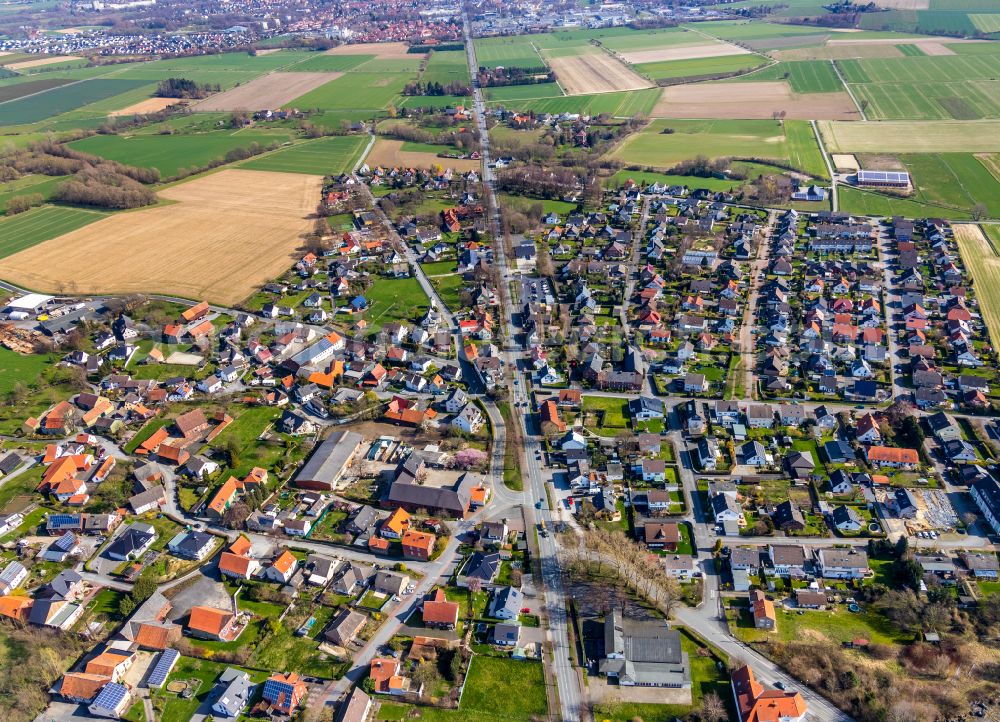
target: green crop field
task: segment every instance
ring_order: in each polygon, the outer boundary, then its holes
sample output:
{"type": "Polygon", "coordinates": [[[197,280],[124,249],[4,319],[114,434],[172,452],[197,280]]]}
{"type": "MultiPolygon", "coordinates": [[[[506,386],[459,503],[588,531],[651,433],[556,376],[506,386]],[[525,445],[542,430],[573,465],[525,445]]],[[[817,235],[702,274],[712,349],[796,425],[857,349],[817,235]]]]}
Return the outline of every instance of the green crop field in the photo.
{"type": "Polygon", "coordinates": [[[946,214],[941,207],[926,205],[916,201],[841,185],[838,187],[839,209],[843,211],[859,215],[882,216],[894,216],[898,215],[910,218],[923,218],[933,216],[947,215],[951,219],[966,219],[968,214],[958,211],[950,211],[946,214]]]}
{"type": "Polygon", "coordinates": [[[245,162],[241,167],[254,170],[306,173],[320,175],[334,175],[350,172],[359,158],[368,141],[368,135],[332,136],[293,145],[245,162]]]}
{"type": "Polygon", "coordinates": [[[817,178],[829,179],[829,173],[817,140],[811,125],[808,121],[794,120],[787,120],[783,122],[787,145],[788,159],[793,166],[817,178]]]}
{"type": "Polygon", "coordinates": [[[120,79],[108,79],[99,78],[47,90],[32,96],[0,104],[0,126],[33,123],[83,106],[96,101],[113,96],[144,84],[144,81],[120,79]]]}
{"type": "Polygon", "coordinates": [[[501,102],[527,99],[560,97],[564,96],[558,83],[538,83],[540,84],[523,85],[488,88],[485,91],[486,98],[491,101],[501,102]]]}
{"type": "Polygon", "coordinates": [[[914,57],[919,57],[928,55],[918,46],[913,44],[900,44],[895,47],[905,56],[914,57]]]}
{"type": "Polygon", "coordinates": [[[245,148],[255,141],[263,146],[273,141],[283,142],[288,140],[289,134],[255,135],[245,135],[235,134],[231,131],[216,131],[211,133],[187,135],[139,135],[131,136],[109,135],[96,135],[69,144],[75,149],[129,165],[158,169],[164,179],[176,176],[182,168],[204,167],[215,158],[223,158],[228,151],[238,148],[245,148]]]}
{"type": "Polygon", "coordinates": [[[824,164],[809,124],[802,121],[743,120],[657,120],[627,140],[611,154],[624,163],[654,167],[669,168],[682,161],[701,155],[711,158],[734,157],[769,159],[794,165],[811,174],[822,177],[826,175],[824,164]],[[661,132],[669,128],[675,132],[669,134],[661,132]]]}
{"type": "MultiPolygon", "coordinates": [[[[527,112],[559,114],[560,113],[577,113],[594,115],[605,113],[615,117],[638,116],[648,116],[659,99],[662,91],[658,88],[644,90],[535,99],[530,99],[518,102],[504,103],[513,109],[527,112]]],[[[497,105],[498,101],[491,101],[491,105],[497,105]]]]}
{"type": "Polygon", "coordinates": [[[516,36],[497,38],[481,38],[474,41],[477,62],[481,66],[493,68],[498,66],[513,67],[541,67],[545,66],[543,59],[539,56],[533,44],[535,38],[540,36],[516,36]]]}
{"type": "Polygon", "coordinates": [[[867,104],[865,111],[867,117],[876,120],[897,119],[946,119],[969,120],[1000,117],[1000,45],[996,54],[911,57],[837,61],[838,66],[859,101],[867,104]]]}
{"type": "Polygon", "coordinates": [[[354,72],[350,72],[294,100],[292,104],[298,107],[307,109],[336,110],[364,109],[379,110],[383,109],[401,93],[404,86],[412,78],[402,75],[354,72]]]}
{"type": "Polygon", "coordinates": [[[702,35],[684,28],[675,27],[650,30],[638,30],[626,33],[606,36],[601,39],[601,43],[608,48],[620,52],[626,52],[652,49],[682,45],[705,44],[712,41],[702,35]]]}
{"type": "Polygon", "coordinates": [[[465,51],[432,51],[427,61],[426,67],[419,79],[424,83],[437,82],[443,84],[458,82],[468,84],[470,80],[465,51]]]}
{"type": "MultiPolygon", "coordinates": [[[[106,214],[82,209],[48,206],[44,206],[0,221],[0,260],[42,242],[52,239],[106,217],[106,214]]],[[[0,277],[2,277],[2,263],[0,263],[0,277]]]]}
{"type": "Polygon", "coordinates": [[[809,61],[796,61],[780,62],[745,76],[740,79],[750,82],[781,80],[787,80],[792,90],[797,93],[843,92],[844,87],[831,63],[823,60],[813,60],[809,61]]]}
{"type": "MultiPolygon", "coordinates": [[[[810,36],[825,36],[830,34],[830,30],[794,25],[785,25],[765,22],[737,20],[738,21],[718,21],[699,23],[693,25],[685,26],[723,40],[731,40],[744,42],[757,41],[764,41],[789,37],[810,36]]],[[[817,37],[817,43],[822,38],[817,37]]]]}
{"type": "Polygon", "coordinates": [[[41,78],[39,79],[32,79],[14,84],[0,86],[0,103],[3,103],[64,85],[74,81],[63,78],[41,78]]]}
{"type": "Polygon", "coordinates": [[[985,33],[995,33],[1000,32],[1000,13],[979,13],[975,14],[970,14],[969,18],[978,30],[985,33]]]}
{"type": "Polygon", "coordinates": [[[901,155],[899,159],[905,164],[912,177],[915,188],[913,199],[927,205],[965,212],[970,211],[978,202],[985,206],[987,217],[1000,218],[1000,183],[983,163],[972,154],[954,153],[901,155]]]}
{"type": "Polygon", "coordinates": [[[289,67],[284,69],[288,71],[313,72],[344,72],[349,71],[375,58],[375,56],[362,54],[356,55],[325,55],[317,54],[312,57],[289,67]]]}
{"type": "Polygon", "coordinates": [[[764,64],[765,60],[756,54],[744,54],[702,58],[666,61],[638,64],[633,67],[636,71],[653,80],[680,78],[692,78],[744,72],[764,64]]]}

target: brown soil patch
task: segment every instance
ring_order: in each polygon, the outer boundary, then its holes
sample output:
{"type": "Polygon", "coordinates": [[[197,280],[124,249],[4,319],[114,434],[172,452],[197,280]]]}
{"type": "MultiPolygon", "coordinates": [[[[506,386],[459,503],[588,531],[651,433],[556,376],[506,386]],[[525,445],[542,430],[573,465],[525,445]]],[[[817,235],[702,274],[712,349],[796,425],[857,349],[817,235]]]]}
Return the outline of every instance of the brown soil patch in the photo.
{"type": "Polygon", "coordinates": [[[109,116],[113,117],[142,114],[155,113],[182,102],[181,99],[156,97],[147,99],[110,113],[109,116]]]}
{"type": "Polygon", "coordinates": [[[747,50],[727,43],[706,43],[700,44],[668,47],[621,53],[622,58],[628,63],[637,64],[667,61],[750,54],[747,50]]]}
{"type": "Polygon", "coordinates": [[[928,55],[933,56],[940,56],[955,55],[956,53],[947,45],[940,42],[922,42],[917,45],[928,55]]]}
{"type": "Polygon", "coordinates": [[[174,204],[118,214],[0,260],[0,277],[25,287],[51,291],[65,290],[80,293],[118,293],[151,292],[203,299],[233,305],[251,294],[256,288],[288,269],[297,257],[304,236],[312,227],[311,215],[322,186],[322,176],[229,169],[162,190],[159,195],[174,204]]]}
{"type": "Polygon", "coordinates": [[[481,164],[480,160],[441,158],[430,152],[408,151],[402,151],[403,141],[383,139],[379,138],[364,161],[370,166],[422,168],[428,168],[435,164],[461,172],[480,171],[481,164]]]}
{"type": "Polygon", "coordinates": [[[660,100],[653,110],[652,117],[667,118],[704,118],[769,119],[775,112],[784,111],[788,119],[827,119],[856,120],[861,117],[847,92],[834,93],[793,94],[787,81],[769,82],[719,83],[684,85],[665,88],[660,100]]]}
{"type": "Polygon", "coordinates": [[[894,171],[905,171],[906,167],[897,157],[889,154],[867,153],[857,156],[862,167],[869,170],[894,171]]]}
{"type": "Polygon", "coordinates": [[[25,69],[49,65],[68,61],[82,59],[77,56],[50,56],[52,57],[39,58],[34,60],[22,61],[4,66],[11,70],[15,70],[25,69]]]}
{"type": "Polygon", "coordinates": [[[328,55],[373,55],[377,58],[398,58],[412,59],[416,55],[408,52],[409,46],[406,42],[389,42],[387,43],[365,43],[342,45],[324,52],[328,55]]]}
{"type": "Polygon", "coordinates": [[[809,629],[802,629],[801,632],[802,636],[818,641],[829,641],[829,639],[821,632],[817,630],[809,629]]]}
{"type": "Polygon", "coordinates": [[[639,89],[652,87],[652,83],[640,76],[619,60],[604,52],[599,51],[575,56],[549,57],[547,61],[554,72],[560,85],[567,95],[577,95],[639,89]]]}
{"type": "Polygon", "coordinates": [[[242,85],[200,101],[193,106],[194,110],[201,112],[224,111],[251,111],[280,108],[316,88],[341,77],[342,73],[332,72],[275,72],[258,77],[242,85]]]}
{"type": "Polygon", "coordinates": [[[265,49],[260,49],[256,50],[256,56],[263,56],[279,52],[282,48],[269,48],[265,49]]]}

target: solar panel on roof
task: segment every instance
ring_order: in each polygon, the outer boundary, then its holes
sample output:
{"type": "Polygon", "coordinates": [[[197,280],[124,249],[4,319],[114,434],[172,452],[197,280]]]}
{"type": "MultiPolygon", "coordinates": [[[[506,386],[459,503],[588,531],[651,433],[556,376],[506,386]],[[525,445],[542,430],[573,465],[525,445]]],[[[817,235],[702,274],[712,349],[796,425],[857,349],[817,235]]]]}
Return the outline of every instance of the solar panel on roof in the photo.
{"type": "Polygon", "coordinates": [[[274,701],[278,699],[282,693],[288,694],[292,688],[286,683],[271,679],[267,679],[263,689],[263,698],[269,701],[274,701]]]}
{"type": "Polygon", "coordinates": [[[108,683],[101,691],[95,700],[94,705],[106,709],[115,709],[128,694],[128,690],[124,685],[116,683],[108,683]]]}
{"type": "Polygon", "coordinates": [[[147,685],[151,687],[157,687],[162,686],[180,655],[175,649],[166,649],[160,656],[148,678],[147,685]]]}

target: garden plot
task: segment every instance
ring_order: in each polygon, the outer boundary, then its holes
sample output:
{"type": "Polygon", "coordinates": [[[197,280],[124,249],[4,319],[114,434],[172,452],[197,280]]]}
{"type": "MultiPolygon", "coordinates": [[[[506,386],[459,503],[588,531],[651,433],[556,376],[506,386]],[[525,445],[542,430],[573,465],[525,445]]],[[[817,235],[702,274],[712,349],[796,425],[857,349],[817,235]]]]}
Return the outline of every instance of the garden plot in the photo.
{"type": "Polygon", "coordinates": [[[789,84],[783,81],[767,82],[720,83],[683,85],[666,88],[652,113],[653,118],[710,118],[763,119],[772,118],[775,113],[784,113],[786,118],[852,120],[860,119],[860,114],[847,93],[793,93],[789,84]]]}

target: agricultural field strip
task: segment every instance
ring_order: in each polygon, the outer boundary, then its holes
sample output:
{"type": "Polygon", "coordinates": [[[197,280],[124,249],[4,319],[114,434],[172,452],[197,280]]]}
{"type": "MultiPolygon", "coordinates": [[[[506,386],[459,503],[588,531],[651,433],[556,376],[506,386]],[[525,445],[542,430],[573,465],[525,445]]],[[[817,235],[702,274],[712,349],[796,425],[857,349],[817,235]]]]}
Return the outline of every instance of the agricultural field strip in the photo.
{"type": "Polygon", "coordinates": [[[158,292],[231,304],[243,300],[262,284],[290,267],[301,244],[301,235],[311,227],[310,219],[322,182],[322,176],[227,169],[160,190],[161,198],[177,202],[108,217],[94,224],[40,244],[0,261],[0,277],[27,288],[50,291],[70,282],[80,293],[158,292]],[[100,265],[91,262],[94,257],[105,259],[100,265]],[[189,263],[178,263],[177,258],[192,259],[189,263]]]}
{"type": "Polygon", "coordinates": [[[876,123],[862,123],[820,120],[818,124],[826,145],[831,152],[850,153],[878,152],[893,153],[964,152],[1000,152],[1000,120],[966,121],[945,120],[939,121],[883,121],[876,123]]]}
{"type": "Polygon", "coordinates": [[[961,254],[971,273],[979,296],[981,311],[989,329],[994,347],[1000,342],[1000,260],[993,245],[987,237],[980,226],[972,224],[954,225],[954,232],[961,254]]]}

